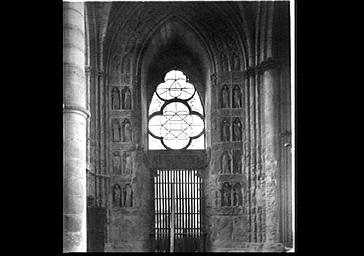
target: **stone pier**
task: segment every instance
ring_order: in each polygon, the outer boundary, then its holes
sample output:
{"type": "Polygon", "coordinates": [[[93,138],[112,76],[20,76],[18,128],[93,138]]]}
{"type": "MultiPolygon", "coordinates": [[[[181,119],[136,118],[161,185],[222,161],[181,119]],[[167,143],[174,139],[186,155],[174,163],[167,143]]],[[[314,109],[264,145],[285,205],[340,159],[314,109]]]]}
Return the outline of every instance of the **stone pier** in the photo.
{"type": "Polygon", "coordinates": [[[89,115],[86,104],[85,56],[85,37],[84,14],[84,3],[64,2],[63,5],[63,64],[63,252],[86,252],[87,248],[86,225],[86,122],[89,115]]]}

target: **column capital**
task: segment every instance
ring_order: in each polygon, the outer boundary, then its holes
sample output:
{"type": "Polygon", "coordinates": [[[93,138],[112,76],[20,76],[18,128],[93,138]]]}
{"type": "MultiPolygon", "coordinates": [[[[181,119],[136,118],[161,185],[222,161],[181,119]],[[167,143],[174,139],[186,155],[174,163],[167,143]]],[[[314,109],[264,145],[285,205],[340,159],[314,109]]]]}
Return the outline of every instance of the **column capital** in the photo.
{"type": "Polygon", "coordinates": [[[86,73],[90,73],[98,76],[99,77],[106,77],[107,75],[107,74],[104,70],[100,70],[90,65],[85,65],[84,68],[86,73]]]}
{"type": "Polygon", "coordinates": [[[97,73],[98,76],[101,77],[105,77],[106,73],[102,70],[98,70],[97,73]]]}
{"type": "Polygon", "coordinates": [[[85,72],[90,73],[92,68],[91,67],[90,65],[85,65],[85,72]]]}
{"type": "Polygon", "coordinates": [[[245,70],[245,74],[248,76],[254,76],[256,74],[257,70],[255,67],[249,67],[249,68],[245,70]]]}
{"type": "Polygon", "coordinates": [[[256,68],[258,73],[263,73],[268,70],[276,70],[280,68],[281,67],[281,63],[278,59],[272,58],[268,58],[260,63],[256,68]]]}

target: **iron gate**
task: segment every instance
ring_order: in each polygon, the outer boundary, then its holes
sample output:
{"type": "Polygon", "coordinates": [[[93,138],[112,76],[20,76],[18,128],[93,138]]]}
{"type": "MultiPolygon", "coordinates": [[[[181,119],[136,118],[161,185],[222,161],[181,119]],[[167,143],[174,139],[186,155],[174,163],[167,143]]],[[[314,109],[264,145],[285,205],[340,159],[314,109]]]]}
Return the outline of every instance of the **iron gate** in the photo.
{"type": "Polygon", "coordinates": [[[154,204],[155,208],[154,227],[154,232],[152,233],[153,251],[156,252],[197,252],[204,251],[204,235],[202,227],[202,186],[203,184],[202,179],[198,174],[198,170],[191,170],[171,169],[169,170],[156,170],[156,174],[154,178],[154,204]]]}

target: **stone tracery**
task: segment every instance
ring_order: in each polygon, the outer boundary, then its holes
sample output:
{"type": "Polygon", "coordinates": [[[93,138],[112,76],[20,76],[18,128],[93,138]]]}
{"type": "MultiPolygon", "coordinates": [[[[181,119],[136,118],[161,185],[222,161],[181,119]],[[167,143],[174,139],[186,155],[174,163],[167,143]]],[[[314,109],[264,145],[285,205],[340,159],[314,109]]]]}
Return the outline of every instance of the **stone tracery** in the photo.
{"type": "Polygon", "coordinates": [[[172,70],[166,74],[164,79],[165,81],[157,86],[154,97],[151,103],[150,109],[155,109],[155,105],[161,106],[160,110],[152,113],[149,120],[149,133],[155,138],[159,139],[165,148],[177,149],[188,148],[193,139],[200,137],[204,132],[203,109],[197,93],[193,85],[186,80],[186,76],[181,71],[172,70]],[[157,96],[161,102],[161,103],[157,100],[157,96]]]}

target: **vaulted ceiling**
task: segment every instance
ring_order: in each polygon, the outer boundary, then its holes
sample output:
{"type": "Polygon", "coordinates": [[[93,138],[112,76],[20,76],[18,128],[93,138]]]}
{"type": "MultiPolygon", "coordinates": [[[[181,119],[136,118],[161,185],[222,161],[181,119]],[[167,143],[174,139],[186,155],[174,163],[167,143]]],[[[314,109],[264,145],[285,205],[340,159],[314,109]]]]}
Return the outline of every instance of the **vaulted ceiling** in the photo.
{"type": "Polygon", "coordinates": [[[104,57],[109,60],[131,54],[138,59],[143,58],[144,55],[149,55],[151,59],[155,59],[156,56],[160,56],[160,51],[162,48],[164,53],[174,49],[184,49],[186,54],[190,56],[195,56],[197,62],[208,63],[212,66],[216,59],[217,53],[223,51],[231,52],[236,51],[240,53],[243,62],[248,61],[244,57],[249,47],[249,36],[252,32],[247,29],[249,25],[246,19],[255,14],[251,9],[247,8],[248,15],[242,15],[243,8],[242,3],[234,2],[166,2],[162,3],[132,2],[113,2],[110,7],[107,27],[104,39],[104,49],[105,53],[104,57]]]}
{"type": "MultiPolygon", "coordinates": [[[[172,49],[182,49],[187,56],[193,56],[194,60],[210,67],[211,71],[215,72],[214,68],[221,53],[225,53],[229,59],[233,53],[237,53],[241,60],[243,70],[256,66],[261,62],[269,57],[282,58],[289,61],[289,14],[289,6],[286,2],[274,1],[226,1],[210,2],[203,1],[197,2],[143,2],[89,2],[87,7],[89,28],[90,47],[98,47],[89,52],[98,52],[96,66],[103,71],[114,65],[114,62],[128,56],[132,57],[137,68],[141,68],[141,63],[145,63],[158,56],[163,52],[173,52],[172,49]]],[[[200,65],[202,69],[207,68],[200,65]]]]}

